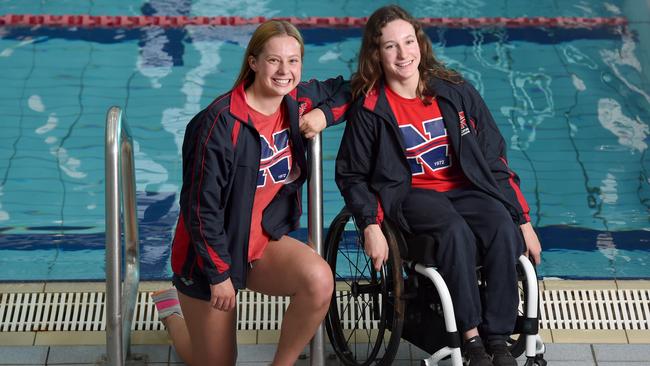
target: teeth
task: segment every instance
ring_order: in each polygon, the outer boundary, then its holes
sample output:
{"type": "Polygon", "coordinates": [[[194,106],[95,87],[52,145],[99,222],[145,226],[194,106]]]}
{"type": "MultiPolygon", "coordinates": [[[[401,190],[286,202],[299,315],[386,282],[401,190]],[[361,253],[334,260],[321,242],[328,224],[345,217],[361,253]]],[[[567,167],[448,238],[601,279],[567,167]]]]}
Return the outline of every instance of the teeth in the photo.
{"type": "Polygon", "coordinates": [[[404,63],[399,64],[395,64],[399,67],[405,67],[409,65],[414,61],[412,60],[409,61],[404,63]]]}
{"type": "Polygon", "coordinates": [[[272,79],[277,83],[287,85],[290,83],[290,79],[272,79]]]}

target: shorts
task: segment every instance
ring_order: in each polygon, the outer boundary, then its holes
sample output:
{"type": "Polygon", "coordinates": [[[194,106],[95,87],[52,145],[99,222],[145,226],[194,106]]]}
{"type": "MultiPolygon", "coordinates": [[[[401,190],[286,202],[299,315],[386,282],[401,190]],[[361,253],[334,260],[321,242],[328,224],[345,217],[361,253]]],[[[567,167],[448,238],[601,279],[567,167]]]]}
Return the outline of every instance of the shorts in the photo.
{"type": "Polygon", "coordinates": [[[172,278],[172,281],[177,290],[183,294],[190,297],[206,301],[210,301],[211,296],[211,292],[210,285],[207,279],[203,276],[195,276],[194,278],[190,279],[174,274],[172,278]]]}

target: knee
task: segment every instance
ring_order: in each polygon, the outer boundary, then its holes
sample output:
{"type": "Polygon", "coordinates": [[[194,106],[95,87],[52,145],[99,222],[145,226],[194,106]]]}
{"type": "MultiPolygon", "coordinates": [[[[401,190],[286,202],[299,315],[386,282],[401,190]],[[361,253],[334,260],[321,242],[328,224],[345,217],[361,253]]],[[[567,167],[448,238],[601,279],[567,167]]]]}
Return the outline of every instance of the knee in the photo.
{"type": "Polygon", "coordinates": [[[318,257],[318,260],[310,266],[307,274],[305,277],[305,286],[306,294],[311,300],[316,308],[325,308],[329,306],[334,288],[334,279],[330,267],[325,261],[318,257]]]}

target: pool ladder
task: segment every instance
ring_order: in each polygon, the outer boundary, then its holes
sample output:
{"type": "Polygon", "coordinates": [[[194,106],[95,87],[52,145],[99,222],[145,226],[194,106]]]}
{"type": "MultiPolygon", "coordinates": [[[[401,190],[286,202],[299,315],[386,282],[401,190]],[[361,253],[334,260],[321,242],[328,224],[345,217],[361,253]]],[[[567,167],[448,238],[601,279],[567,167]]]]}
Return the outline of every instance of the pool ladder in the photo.
{"type": "Polygon", "coordinates": [[[127,358],[131,358],[130,349],[130,334],[137,297],[140,273],[139,268],[139,245],[136,206],[135,177],[133,147],[133,142],[121,109],[113,105],[108,111],[106,119],[105,154],[106,266],[106,361],[108,365],[115,366],[125,365],[127,358]],[[125,262],[125,277],[122,285],[121,215],[123,215],[125,250],[124,256],[125,262]]]}
{"type": "MultiPolygon", "coordinates": [[[[139,278],[139,244],[136,205],[134,159],[132,139],[121,109],[113,105],[107,112],[106,125],[105,158],[106,192],[106,276],[107,348],[106,363],[112,366],[123,366],[128,358],[131,361],[141,361],[130,354],[130,334],[137,297],[139,278]],[[122,213],[124,217],[125,261],[125,280],[122,288],[121,257],[121,235],[120,218],[122,213]]],[[[309,149],[310,162],[309,197],[308,210],[309,222],[308,226],[309,240],[319,254],[323,255],[322,157],[322,148],[321,135],[319,134],[310,140],[309,149]]],[[[322,323],[310,344],[310,366],[324,366],[324,334],[322,323]]]]}

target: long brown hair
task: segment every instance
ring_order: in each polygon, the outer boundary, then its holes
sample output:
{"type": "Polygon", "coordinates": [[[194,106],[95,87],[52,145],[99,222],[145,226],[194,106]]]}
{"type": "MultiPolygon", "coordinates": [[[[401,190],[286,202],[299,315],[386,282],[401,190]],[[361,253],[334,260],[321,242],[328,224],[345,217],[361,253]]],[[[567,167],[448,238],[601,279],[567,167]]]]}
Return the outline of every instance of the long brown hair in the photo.
{"type": "Polygon", "coordinates": [[[234,84],[236,88],[240,83],[244,82],[244,88],[252,84],[255,78],[255,72],[250,68],[249,61],[250,56],[257,58],[262,52],[268,40],[275,36],[290,36],[294,38],[299,42],[301,51],[301,60],[304,55],[304,41],[298,29],[289,22],[282,20],[268,20],[260,25],[254,32],[249,42],[243,58],[242,64],[239,75],[234,84]]]}
{"type": "Polygon", "coordinates": [[[407,12],[397,5],[389,5],[377,9],[369,18],[365,26],[362,43],[360,48],[357,72],[352,75],[351,84],[353,100],[366,94],[375,87],[378,81],[385,77],[383,70],[379,53],[381,30],[389,22],[400,19],[409,23],[413,26],[420,50],[421,58],[418,68],[420,75],[420,79],[417,91],[417,96],[425,101],[436,94],[426,82],[433,78],[443,79],[457,84],[462,82],[461,76],[455,71],[447,68],[439,61],[434,56],[430,40],[424,31],[421,24],[407,12]]]}

